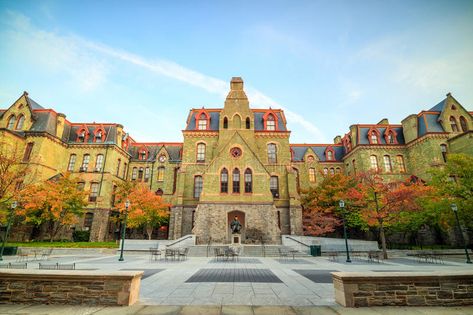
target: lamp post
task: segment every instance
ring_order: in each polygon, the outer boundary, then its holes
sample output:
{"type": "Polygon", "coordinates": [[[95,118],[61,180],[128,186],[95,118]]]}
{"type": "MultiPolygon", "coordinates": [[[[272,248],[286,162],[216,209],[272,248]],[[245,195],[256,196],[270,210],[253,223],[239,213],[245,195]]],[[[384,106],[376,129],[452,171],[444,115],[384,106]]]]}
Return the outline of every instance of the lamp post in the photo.
{"type": "Polygon", "coordinates": [[[468,264],[472,264],[472,262],[470,259],[468,252],[467,245],[464,238],[462,230],[460,224],[457,212],[458,212],[458,208],[456,204],[451,204],[451,208],[455,215],[457,225],[460,233],[461,239],[464,245],[465,254],[467,259],[466,262],[468,264]]]}
{"type": "Polygon", "coordinates": [[[119,261],[124,261],[123,253],[124,249],[125,237],[126,228],[128,212],[128,207],[129,209],[130,204],[129,200],[126,200],[125,205],[125,215],[124,222],[122,226],[122,230],[121,237],[122,240],[121,245],[121,251],[119,261]]]}
{"type": "Polygon", "coordinates": [[[342,213],[343,219],[343,224],[344,236],[346,248],[346,255],[347,257],[346,262],[351,263],[351,259],[350,258],[348,244],[347,237],[346,222],[345,218],[345,214],[344,210],[345,204],[344,200],[340,200],[339,203],[340,208],[342,213]]]}
{"type": "Polygon", "coordinates": [[[6,230],[4,236],[1,248],[0,249],[0,261],[4,260],[3,259],[3,254],[6,242],[8,235],[12,222],[14,215],[14,211],[17,206],[17,202],[15,201],[14,200],[11,204],[11,210],[8,221],[6,230]]]}

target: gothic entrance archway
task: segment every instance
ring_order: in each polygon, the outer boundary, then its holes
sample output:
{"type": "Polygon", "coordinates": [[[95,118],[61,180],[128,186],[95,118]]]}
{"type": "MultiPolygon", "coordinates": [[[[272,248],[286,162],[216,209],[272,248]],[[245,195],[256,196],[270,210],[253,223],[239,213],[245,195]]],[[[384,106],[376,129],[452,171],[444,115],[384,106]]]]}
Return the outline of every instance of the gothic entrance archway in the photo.
{"type": "Polygon", "coordinates": [[[246,230],[245,213],[241,211],[238,210],[234,210],[227,213],[227,242],[230,243],[232,242],[232,231],[230,227],[231,222],[233,221],[236,216],[242,227],[240,231],[241,237],[241,242],[243,243],[246,238],[245,239],[246,230]]]}

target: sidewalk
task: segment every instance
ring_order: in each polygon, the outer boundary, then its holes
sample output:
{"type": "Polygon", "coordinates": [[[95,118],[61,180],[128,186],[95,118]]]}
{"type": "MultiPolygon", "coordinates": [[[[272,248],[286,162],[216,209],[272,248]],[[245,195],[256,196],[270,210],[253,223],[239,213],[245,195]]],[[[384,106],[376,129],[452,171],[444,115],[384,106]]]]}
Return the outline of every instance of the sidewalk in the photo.
{"type": "Polygon", "coordinates": [[[300,315],[338,315],[395,315],[404,314],[427,315],[462,315],[473,314],[473,307],[388,307],[356,308],[344,308],[340,306],[289,307],[283,306],[171,306],[156,306],[136,305],[128,307],[70,306],[37,305],[33,306],[23,305],[0,305],[0,314],[17,315],[24,315],[28,314],[37,315],[86,315],[90,314],[99,315],[149,315],[160,314],[175,315],[173,314],[192,315],[246,314],[257,315],[300,315]]]}

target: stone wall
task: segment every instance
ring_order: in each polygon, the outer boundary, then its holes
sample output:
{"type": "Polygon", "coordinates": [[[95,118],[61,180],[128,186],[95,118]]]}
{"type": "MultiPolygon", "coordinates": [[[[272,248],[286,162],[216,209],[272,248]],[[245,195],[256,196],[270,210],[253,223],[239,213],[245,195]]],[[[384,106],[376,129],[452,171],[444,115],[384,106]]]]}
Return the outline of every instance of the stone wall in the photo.
{"type": "Polygon", "coordinates": [[[101,305],[132,305],[137,301],[139,294],[140,282],[143,272],[131,271],[118,271],[114,272],[92,271],[76,271],[22,270],[0,270],[0,304],[72,304],[101,305]]]}
{"type": "Polygon", "coordinates": [[[335,298],[338,303],[346,307],[396,306],[450,306],[473,305],[473,272],[463,271],[461,272],[437,272],[433,273],[419,272],[391,272],[387,273],[379,272],[336,272],[332,273],[335,292],[335,298]]]}

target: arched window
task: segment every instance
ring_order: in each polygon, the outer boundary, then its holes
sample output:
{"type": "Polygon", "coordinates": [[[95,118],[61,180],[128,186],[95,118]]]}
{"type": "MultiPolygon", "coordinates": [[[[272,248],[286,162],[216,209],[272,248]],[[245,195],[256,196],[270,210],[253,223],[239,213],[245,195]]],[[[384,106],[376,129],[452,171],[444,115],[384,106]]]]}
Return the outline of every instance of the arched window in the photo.
{"type": "Polygon", "coordinates": [[[378,165],[377,156],[375,155],[371,155],[370,158],[371,169],[375,171],[378,171],[379,170],[378,165]]]}
{"type": "Polygon", "coordinates": [[[247,168],[245,171],[244,177],[245,181],[245,193],[252,193],[252,173],[251,169],[247,168]]]}
{"type": "Polygon", "coordinates": [[[194,198],[198,199],[199,198],[203,188],[203,181],[202,176],[195,176],[194,179],[194,198]]]}
{"type": "Polygon", "coordinates": [[[90,212],[89,212],[85,214],[84,219],[84,225],[83,223],[84,230],[89,231],[92,226],[94,214],[90,212]]]}
{"type": "Polygon", "coordinates": [[[329,161],[333,160],[333,151],[328,151],[327,154],[327,160],[329,160],[329,161]]]}
{"type": "Polygon", "coordinates": [[[121,159],[118,159],[117,164],[116,175],[118,178],[119,174],[121,165],[121,159]]]}
{"type": "Polygon", "coordinates": [[[7,129],[9,129],[13,130],[13,129],[15,125],[16,117],[13,115],[11,115],[8,121],[7,129]]]}
{"type": "Polygon", "coordinates": [[[313,183],[317,182],[316,181],[316,172],[315,168],[309,168],[309,181],[313,183]]]}
{"type": "Polygon", "coordinates": [[[268,163],[277,163],[277,148],[276,144],[272,143],[270,143],[267,145],[268,163]]]}
{"type": "Polygon", "coordinates": [[[160,188],[158,188],[155,193],[157,196],[162,196],[163,194],[163,190],[160,188]]]}
{"type": "Polygon", "coordinates": [[[94,131],[94,142],[103,142],[103,141],[105,137],[105,131],[100,127],[94,131]]]}
{"type": "Polygon", "coordinates": [[[203,143],[199,143],[198,145],[197,143],[197,148],[196,161],[199,162],[205,162],[206,145],[203,143]]]}
{"type": "Polygon", "coordinates": [[[267,117],[266,122],[266,130],[271,131],[275,131],[276,129],[276,122],[275,118],[273,114],[269,114],[267,117]]]}
{"type": "Polygon", "coordinates": [[[81,143],[87,142],[87,141],[89,134],[89,133],[86,127],[83,127],[77,131],[77,142],[83,142],[81,143]]]}
{"type": "Polygon", "coordinates": [[[90,186],[89,202],[95,202],[97,200],[99,185],[99,183],[93,182],[92,182],[90,186]]]}
{"type": "Polygon", "coordinates": [[[143,167],[140,167],[138,171],[138,180],[141,181],[142,181],[143,177],[144,171],[143,167]]]}
{"type": "Polygon", "coordinates": [[[76,162],[76,156],[77,158],[76,154],[71,154],[70,157],[68,165],[68,169],[66,169],[70,172],[74,171],[74,167],[76,162]]]}
{"type": "Polygon", "coordinates": [[[131,180],[136,180],[138,175],[138,171],[137,167],[133,167],[132,172],[131,180]]]}
{"type": "Polygon", "coordinates": [[[330,175],[334,175],[335,174],[335,170],[332,166],[332,168],[330,168],[330,175]]]}
{"type": "Polygon", "coordinates": [[[228,118],[226,117],[224,117],[223,124],[223,128],[226,129],[228,128],[228,118]]]}
{"type": "Polygon", "coordinates": [[[123,176],[121,176],[125,179],[127,178],[128,170],[127,166],[129,165],[125,162],[124,165],[123,172],[123,176]]]}
{"type": "Polygon", "coordinates": [[[165,167],[161,166],[162,167],[158,167],[157,172],[157,181],[162,182],[160,181],[164,181],[164,179],[165,167]]]}
{"type": "Polygon", "coordinates": [[[355,175],[357,174],[356,165],[356,161],[354,158],[352,161],[353,174],[355,175]]]}
{"type": "Polygon", "coordinates": [[[385,172],[390,173],[392,172],[392,166],[391,159],[389,155],[384,155],[384,164],[385,172]]]}
{"type": "Polygon", "coordinates": [[[145,148],[147,147],[141,147],[139,150],[138,155],[138,159],[141,160],[146,160],[148,157],[148,153],[149,153],[147,149],[145,148]]]}
{"type": "Polygon", "coordinates": [[[95,171],[98,172],[102,171],[104,159],[104,156],[102,154],[98,154],[96,158],[95,171]]]}
{"type": "Polygon", "coordinates": [[[199,130],[207,130],[208,126],[208,118],[206,114],[205,113],[201,113],[198,118],[197,123],[198,121],[197,128],[199,130]]]}
{"type": "Polygon", "coordinates": [[[338,167],[336,169],[336,174],[340,174],[341,173],[341,169],[342,168],[338,167]]]}
{"type": "Polygon", "coordinates": [[[449,120],[450,120],[450,121],[452,132],[457,132],[459,131],[457,123],[455,117],[451,116],[449,120]]]}
{"type": "Polygon", "coordinates": [[[447,146],[445,144],[441,144],[440,146],[443,159],[444,162],[447,162],[447,146]]]}
{"type": "Polygon", "coordinates": [[[246,128],[246,129],[250,129],[251,125],[250,119],[248,116],[246,119],[246,124],[245,122],[246,128]]]}
{"type": "Polygon", "coordinates": [[[23,128],[24,123],[25,119],[26,118],[22,115],[20,115],[17,122],[16,127],[15,129],[18,130],[22,130],[23,128]]]}
{"type": "Polygon", "coordinates": [[[220,192],[223,193],[228,193],[228,172],[226,168],[223,168],[220,175],[220,192]]]}
{"type": "Polygon", "coordinates": [[[147,182],[148,182],[148,181],[150,177],[150,169],[151,168],[147,167],[145,169],[144,177],[144,181],[147,182]]]}
{"type": "Polygon", "coordinates": [[[460,116],[460,125],[463,132],[467,132],[469,130],[468,128],[468,124],[466,119],[464,118],[466,117],[460,116]]]}
{"type": "Polygon", "coordinates": [[[323,174],[326,175],[328,175],[328,168],[324,168],[323,170],[323,174]]]}
{"type": "Polygon", "coordinates": [[[84,154],[81,169],[80,167],[80,171],[85,172],[89,171],[88,170],[88,166],[90,161],[90,155],[88,154],[84,154]]]}
{"type": "Polygon", "coordinates": [[[232,177],[232,184],[233,184],[232,188],[232,192],[235,193],[240,193],[240,172],[238,168],[236,168],[233,170],[232,177]]]}
{"type": "Polygon", "coordinates": [[[279,185],[278,176],[271,176],[270,179],[270,190],[274,198],[279,198],[279,185]]]}
{"type": "Polygon", "coordinates": [[[335,160],[335,154],[333,149],[330,145],[325,151],[325,153],[326,157],[325,155],[327,161],[331,161],[335,160]]]}
{"type": "Polygon", "coordinates": [[[402,155],[398,155],[396,156],[398,167],[399,165],[399,169],[400,173],[405,173],[406,171],[406,169],[404,159],[402,155]]]}

